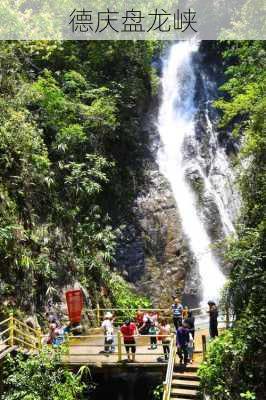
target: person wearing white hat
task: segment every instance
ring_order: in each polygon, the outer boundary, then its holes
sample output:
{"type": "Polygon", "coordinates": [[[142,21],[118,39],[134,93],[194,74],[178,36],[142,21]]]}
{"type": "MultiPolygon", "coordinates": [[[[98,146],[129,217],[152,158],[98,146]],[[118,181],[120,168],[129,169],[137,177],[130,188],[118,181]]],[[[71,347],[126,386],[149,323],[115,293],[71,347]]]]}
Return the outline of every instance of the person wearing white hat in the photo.
{"type": "Polygon", "coordinates": [[[104,352],[107,353],[112,353],[115,351],[114,340],[114,335],[113,320],[113,316],[111,312],[107,312],[104,317],[104,321],[102,323],[101,327],[103,328],[105,337],[104,348],[104,352]]]}

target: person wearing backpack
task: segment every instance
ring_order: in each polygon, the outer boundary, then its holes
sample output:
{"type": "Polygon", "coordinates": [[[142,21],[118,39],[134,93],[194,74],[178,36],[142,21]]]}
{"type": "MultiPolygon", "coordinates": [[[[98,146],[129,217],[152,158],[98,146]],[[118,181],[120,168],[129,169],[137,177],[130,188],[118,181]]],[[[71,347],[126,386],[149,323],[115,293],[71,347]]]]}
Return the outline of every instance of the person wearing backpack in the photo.
{"type": "Polygon", "coordinates": [[[151,312],[148,316],[148,318],[150,322],[149,332],[150,338],[150,346],[148,349],[150,350],[157,349],[157,335],[156,337],[158,330],[158,313],[156,312],[151,312]]]}
{"type": "Polygon", "coordinates": [[[104,317],[104,320],[101,326],[103,328],[105,337],[104,348],[104,352],[107,353],[112,353],[115,351],[114,340],[114,335],[113,320],[113,316],[111,312],[107,312],[104,317]]]}
{"type": "Polygon", "coordinates": [[[183,306],[180,302],[179,298],[177,297],[174,298],[174,302],[172,305],[172,311],[173,321],[176,331],[182,324],[183,306]]]}
{"type": "Polygon", "coordinates": [[[148,312],[144,313],[142,320],[142,324],[138,329],[140,334],[143,335],[147,335],[149,334],[149,330],[151,325],[151,320],[148,313],[146,313],[148,312]]]}

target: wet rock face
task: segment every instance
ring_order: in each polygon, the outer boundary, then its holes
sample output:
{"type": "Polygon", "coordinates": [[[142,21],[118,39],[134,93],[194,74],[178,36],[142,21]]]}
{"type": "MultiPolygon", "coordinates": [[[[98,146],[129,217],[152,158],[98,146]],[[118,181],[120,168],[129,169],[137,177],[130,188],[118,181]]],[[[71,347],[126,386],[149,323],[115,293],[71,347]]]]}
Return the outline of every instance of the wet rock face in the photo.
{"type": "Polygon", "coordinates": [[[182,228],[175,201],[168,182],[160,172],[156,160],[159,140],[153,123],[156,119],[156,111],[149,115],[145,125],[144,134],[149,136],[149,156],[147,160],[146,182],[135,202],[133,210],[134,217],[132,222],[126,223],[121,235],[116,257],[116,267],[126,279],[134,284],[140,294],[151,298],[155,307],[169,307],[172,301],[172,295],[176,293],[181,296],[185,294],[188,302],[192,299],[192,303],[197,303],[200,296],[200,279],[195,267],[195,263],[189,251],[187,241],[182,232],[182,228]],[[190,272],[189,285],[186,278],[190,272]]]}
{"type": "MultiPolygon", "coordinates": [[[[167,181],[160,172],[156,161],[159,143],[157,128],[154,124],[158,115],[158,104],[152,107],[143,125],[143,143],[149,142],[146,150],[145,171],[146,176],[145,183],[140,190],[135,202],[133,210],[133,219],[123,222],[125,226],[122,232],[116,255],[116,267],[126,279],[134,284],[139,293],[152,299],[154,306],[167,307],[171,304],[173,294],[177,293],[182,298],[184,303],[194,307],[198,306],[201,298],[201,282],[198,269],[194,258],[189,249],[188,241],[182,230],[181,219],[170,187],[167,181]]],[[[222,78],[217,61],[204,45],[195,61],[196,75],[195,105],[197,109],[195,120],[195,135],[186,139],[183,148],[183,155],[186,165],[186,178],[194,193],[199,215],[204,222],[207,232],[213,243],[218,242],[225,237],[225,224],[221,217],[221,205],[217,206],[217,194],[230,215],[230,219],[234,220],[239,203],[235,197],[234,182],[234,175],[227,155],[227,149],[233,138],[224,136],[222,141],[215,127],[218,117],[217,113],[212,106],[212,102],[218,95],[218,87],[222,82],[222,78]]],[[[225,273],[227,266],[223,263],[222,250],[215,250],[215,254],[220,259],[220,263],[225,273]]]]}

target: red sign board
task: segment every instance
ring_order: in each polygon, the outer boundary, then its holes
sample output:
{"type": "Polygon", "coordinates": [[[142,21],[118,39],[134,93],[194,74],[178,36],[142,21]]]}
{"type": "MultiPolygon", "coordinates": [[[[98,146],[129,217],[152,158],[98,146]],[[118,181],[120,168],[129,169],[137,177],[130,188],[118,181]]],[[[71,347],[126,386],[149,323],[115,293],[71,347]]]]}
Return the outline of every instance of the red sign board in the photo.
{"type": "Polygon", "coordinates": [[[81,316],[83,305],[83,296],[82,292],[79,288],[78,290],[70,290],[66,292],[66,298],[68,310],[69,318],[72,323],[79,323],[81,320],[81,316]]]}

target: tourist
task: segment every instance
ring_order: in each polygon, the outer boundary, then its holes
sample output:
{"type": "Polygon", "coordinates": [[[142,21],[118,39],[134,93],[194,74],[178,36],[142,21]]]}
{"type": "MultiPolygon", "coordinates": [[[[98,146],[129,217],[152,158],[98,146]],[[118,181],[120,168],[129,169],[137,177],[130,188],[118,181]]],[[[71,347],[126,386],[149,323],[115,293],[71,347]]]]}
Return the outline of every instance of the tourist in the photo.
{"type": "Polygon", "coordinates": [[[59,334],[59,328],[57,324],[55,318],[49,325],[49,331],[47,340],[47,344],[54,344],[56,341],[56,339],[59,334]]]}
{"type": "Polygon", "coordinates": [[[185,306],[182,313],[183,320],[188,318],[189,309],[188,306],[185,306]]]}
{"type": "Polygon", "coordinates": [[[149,335],[151,335],[150,338],[150,346],[148,349],[150,350],[157,349],[157,335],[156,337],[158,330],[158,313],[156,312],[151,312],[148,317],[150,321],[149,335]]]}
{"type": "Polygon", "coordinates": [[[138,307],[137,313],[135,319],[137,328],[139,329],[143,324],[143,322],[144,312],[139,308],[138,307]]]}
{"type": "Polygon", "coordinates": [[[105,337],[104,346],[104,352],[107,353],[112,353],[115,351],[114,340],[114,335],[113,320],[113,316],[111,312],[107,312],[104,317],[104,321],[102,323],[101,327],[103,328],[105,337]]]}
{"type": "MultiPolygon", "coordinates": [[[[168,324],[166,319],[162,319],[160,324],[159,325],[159,329],[158,340],[161,340],[163,348],[164,356],[165,361],[167,361],[169,357],[170,348],[169,346],[170,342],[170,338],[171,330],[170,324],[168,324]]],[[[160,360],[158,359],[160,362],[161,360],[160,358],[160,360]]]]}
{"type": "Polygon", "coordinates": [[[150,316],[148,312],[145,312],[142,319],[142,324],[138,329],[140,334],[143,335],[147,335],[149,334],[149,330],[151,325],[151,321],[150,316]]]}
{"type": "Polygon", "coordinates": [[[189,336],[188,349],[188,359],[190,363],[193,363],[193,359],[194,347],[194,339],[191,333],[192,332],[189,332],[189,336]]]}
{"type": "Polygon", "coordinates": [[[182,324],[182,319],[183,307],[178,297],[175,297],[174,302],[172,305],[172,311],[173,321],[176,331],[182,324]]]}
{"type": "Polygon", "coordinates": [[[192,335],[193,339],[195,338],[195,317],[193,315],[192,311],[190,311],[188,312],[188,316],[185,320],[186,325],[187,324],[189,331],[192,335]]]}
{"type": "Polygon", "coordinates": [[[177,353],[180,359],[180,360],[181,365],[184,359],[184,364],[186,365],[188,361],[188,354],[189,334],[189,330],[185,322],[183,322],[181,326],[177,329],[176,335],[177,353]]]}
{"type": "Polygon", "coordinates": [[[130,362],[135,362],[136,345],[135,336],[133,336],[137,334],[137,328],[135,324],[129,320],[126,320],[120,329],[121,333],[122,333],[125,347],[127,355],[127,360],[130,362]],[[132,355],[132,359],[131,360],[130,355],[132,355]]]}
{"type": "Polygon", "coordinates": [[[157,348],[157,340],[156,336],[157,332],[157,327],[158,321],[157,323],[158,314],[156,313],[145,313],[143,317],[143,323],[142,325],[139,329],[139,333],[142,335],[150,335],[150,345],[149,350],[152,350],[157,348]]]}
{"type": "Polygon", "coordinates": [[[215,302],[213,301],[208,301],[209,309],[208,314],[209,312],[209,329],[210,337],[213,338],[217,337],[218,335],[218,309],[215,302]]]}

